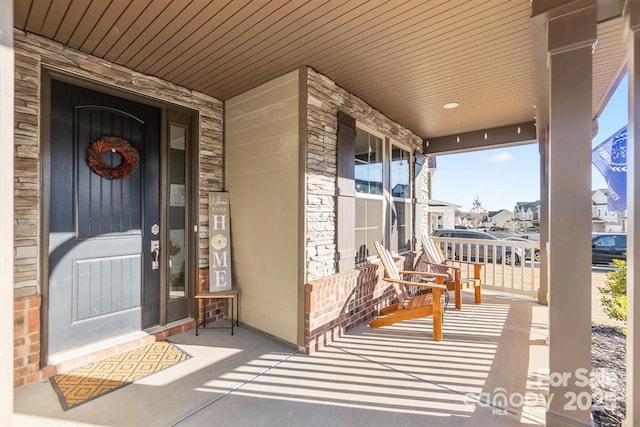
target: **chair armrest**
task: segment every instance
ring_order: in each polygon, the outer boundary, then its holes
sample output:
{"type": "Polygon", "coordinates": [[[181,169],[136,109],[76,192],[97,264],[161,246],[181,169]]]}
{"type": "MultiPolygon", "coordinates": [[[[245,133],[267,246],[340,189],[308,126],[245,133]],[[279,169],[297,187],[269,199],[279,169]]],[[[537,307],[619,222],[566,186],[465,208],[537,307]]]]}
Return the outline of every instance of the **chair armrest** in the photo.
{"type": "Polygon", "coordinates": [[[416,286],[428,288],[438,288],[444,290],[448,290],[447,286],[438,284],[430,283],[414,282],[402,280],[392,279],[388,278],[384,278],[383,281],[411,286],[416,286]]]}
{"type": "Polygon", "coordinates": [[[464,264],[476,266],[479,266],[481,267],[485,264],[468,261],[456,260],[447,260],[449,261],[464,264]]]}
{"type": "Polygon", "coordinates": [[[461,270],[461,268],[459,267],[454,266],[440,263],[435,263],[427,261],[419,261],[424,264],[442,267],[449,269],[456,270],[461,270]]]}
{"type": "Polygon", "coordinates": [[[453,261],[456,262],[473,266],[474,274],[474,278],[476,279],[480,279],[481,271],[482,267],[484,264],[474,262],[466,261],[453,261]]]}
{"type": "Polygon", "coordinates": [[[399,271],[400,274],[415,275],[421,275],[428,276],[436,278],[440,277],[443,278],[447,278],[450,276],[447,274],[437,273],[431,272],[411,271],[399,271]]]}

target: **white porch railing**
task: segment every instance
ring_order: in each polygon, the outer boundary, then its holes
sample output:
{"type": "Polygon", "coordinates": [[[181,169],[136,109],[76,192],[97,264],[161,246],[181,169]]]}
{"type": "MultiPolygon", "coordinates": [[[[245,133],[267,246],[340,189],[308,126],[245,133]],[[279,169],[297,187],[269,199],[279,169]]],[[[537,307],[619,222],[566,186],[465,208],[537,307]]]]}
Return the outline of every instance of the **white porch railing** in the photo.
{"type": "Polygon", "coordinates": [[[459,260],[477,262],[483,264],[481,271],[481,277],[483,288],[530,296],[537,297],[540,284],[539,263],[535,261],[535,253],[540,247],[539,242],[533,241],[529,242],[494,240],[468,239],[432,237],[433,241],[439,244],[443,251],[453,264],[462,267],[462,277],[473,277],[473,267],[468,264],[455,262],[459,260]]]}

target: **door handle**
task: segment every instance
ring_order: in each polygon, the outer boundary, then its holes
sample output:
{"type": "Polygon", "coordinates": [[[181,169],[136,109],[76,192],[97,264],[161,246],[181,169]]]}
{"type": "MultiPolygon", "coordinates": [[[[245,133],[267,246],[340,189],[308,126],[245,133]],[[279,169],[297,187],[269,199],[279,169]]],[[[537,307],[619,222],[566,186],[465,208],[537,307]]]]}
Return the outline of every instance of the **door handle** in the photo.
{"type": "Polygon", "coordinates": [[[156,270],[159,269],[159,262],[160,244],[159,240],[151,240],[151,250],[152,258],[151,262],[152,266],[152,270],[156,270]]]}

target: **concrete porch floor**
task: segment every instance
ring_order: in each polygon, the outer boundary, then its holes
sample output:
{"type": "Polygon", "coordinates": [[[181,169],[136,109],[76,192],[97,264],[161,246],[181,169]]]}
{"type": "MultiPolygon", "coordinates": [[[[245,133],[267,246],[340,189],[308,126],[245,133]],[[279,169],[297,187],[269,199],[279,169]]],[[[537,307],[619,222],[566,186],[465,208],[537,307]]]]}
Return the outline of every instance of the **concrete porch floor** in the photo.
{"type": "Polygon", "coordinates": [[[200,426],[218,424],[228,426],[376,426],[426,425],[477,426],[544,425],[547,388],[540,375],[548,370],[548,309],[528,299],[486,292],[481,305],[473,305],[471,294],[466,292],[462,311],[448,310],[445,315],[444,342],[434,342],[431,337],[431,319],[406,321],[386,328],[372,329],[362,325],[351,330],[331,346],[309,356],[242,325],[233,337],[226,330],[203,330],[198,338],[192,330],[169,339],[194,357],[186,361],[111,393],[64,412],[49,381],[24,387],[15,391],[14,425],[200,426]]]}

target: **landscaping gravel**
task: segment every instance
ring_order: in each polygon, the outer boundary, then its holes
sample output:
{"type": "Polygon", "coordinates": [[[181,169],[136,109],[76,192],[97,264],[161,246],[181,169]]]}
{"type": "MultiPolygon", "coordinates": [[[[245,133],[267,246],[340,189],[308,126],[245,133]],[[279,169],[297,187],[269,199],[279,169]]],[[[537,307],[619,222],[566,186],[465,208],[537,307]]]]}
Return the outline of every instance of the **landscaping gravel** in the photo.
{"type": "Polygon", "coordinates": [[[626,338],[620,327],[593,325],[592,330],[592,410],[595,426],[607,427],[621,426],[621,420],[625,418],[626,409],[625,405],[626,393],[626,338]]]}

